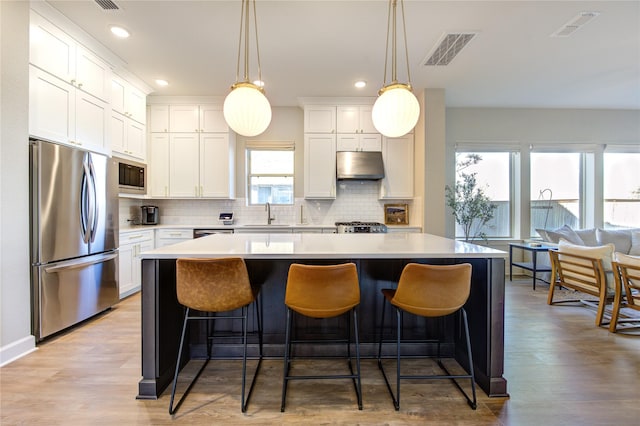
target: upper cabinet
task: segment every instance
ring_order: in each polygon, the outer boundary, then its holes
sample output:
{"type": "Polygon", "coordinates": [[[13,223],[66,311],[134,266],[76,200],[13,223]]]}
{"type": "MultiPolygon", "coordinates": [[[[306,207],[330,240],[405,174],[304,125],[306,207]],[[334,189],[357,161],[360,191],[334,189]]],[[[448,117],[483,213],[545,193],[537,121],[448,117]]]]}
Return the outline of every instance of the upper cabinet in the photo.
{"type": "Polygon", "coordinates": [[[304,108],[304,129],[305,133],[336,133],[336,106],[309,106],[304,108]]]}
{"type": "Polygon", "coordinates": [[[337,106],[337,117],[336,121],[337,125],[337,133],[378,133],[373,124],[372,119],[372,106],[337,106]]]}
{"type": "Polygon", "coordinates": [[[398,138],[383,138],[382,145],[382,153],[385,172],[385,177],[381,180],[380,193],[380,199],[409,199],[414,197],[414,135],[411,133],[398,138]]]}
{"type": "Polygon", "coordinates": [[[109,133],[110,108],[108,103],[87,93],[40,69],[30,65],[29,70],[29,131],[30,135],[73,146],[77,146],[97,152],[110,154],[109,133]]]}
{"type": "Polygon", "coordinates": [[[111,69],[107,63],[84,47],[59,28],[33,10],[30,15],[30,63],[60,79],[76,88],[88,93],[105,102],[110,102],[110,93],[111,69]]]}
{"type": "Polygon", "coordinates": [[[328,134],[317,134],[305,133],[304,146],[304,197],[308,199],[332,199],[336,198],[336,135],[328,134]]]}
{"type": "Polygon", "coordinates": [[[111,90],[111,105],[113,110],[123,115],[144,125],[146,122],[146,96],[142,91],[138,89],[121,77],[114,75],[112,79],[111,90]]]}
{"type": "Polygon", "coordinates": [[[112,79],[111,90],[111,145],[113,152],[139,160],[146,161],[146,95],[128,82],[118,76],[114,75],[112,79]]]}
{"type": "Polygon", "coordinates": [[[228,132],[229,130],[223,114],[223,110],[221,105],[169,105],[169,132],[174,133],[189,133],[193,132],[200,133],[211,133],[228,132]]]}
{"type": "Polygon", "coordinates": [[[222,105],[214,104],[201,105],[151,104],[149,108],[150,130],[150,138],[149,161],[152,183],[150,187],[150,196],[155,197],[186,198],[208,198],[231,199],[235,198],[235,134],[230,131],[224,119],[222,105]]]}

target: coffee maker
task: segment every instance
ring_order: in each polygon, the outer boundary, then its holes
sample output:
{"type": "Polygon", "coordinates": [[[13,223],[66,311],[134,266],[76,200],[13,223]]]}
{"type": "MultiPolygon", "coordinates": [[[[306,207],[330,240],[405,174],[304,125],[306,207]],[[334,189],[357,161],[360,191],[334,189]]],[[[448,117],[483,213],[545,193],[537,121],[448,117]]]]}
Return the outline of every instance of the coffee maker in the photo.
{"type": "Polygon", "coordinates": [[[157,225],[159,218],[159,207],[150,205],[146,205],[141,207],[141,224],[146,225],[157,225]]]}

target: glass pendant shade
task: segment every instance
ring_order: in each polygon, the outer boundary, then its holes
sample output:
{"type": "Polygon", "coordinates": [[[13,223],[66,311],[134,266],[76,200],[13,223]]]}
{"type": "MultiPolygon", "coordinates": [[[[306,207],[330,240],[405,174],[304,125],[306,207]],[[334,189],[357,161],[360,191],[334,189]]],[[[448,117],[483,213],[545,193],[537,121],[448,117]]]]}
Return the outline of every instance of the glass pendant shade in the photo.
{"type": "Polygon", "coordinates": [[[416,126],[420,112],[420,108],[418,100],[411,91],[408,85],[402,84],[394,84],[381,89],[381,93],[374,104],[372,112],[372,121],[377,131],[383,135],[389,137],[400,137],[410,132],[416,126]]]}
{"type": "Polygon", "coordinates": [[[232,90],[225,99],[223,107],[223,111],[225,120],[231,129],[242,136],[249,137],[257,136],[265,131],[269,125],[272,117],[272,113],[269,101],[259,88],[255,85],[251,83],[239,83],[233,86],[232,90]]]}

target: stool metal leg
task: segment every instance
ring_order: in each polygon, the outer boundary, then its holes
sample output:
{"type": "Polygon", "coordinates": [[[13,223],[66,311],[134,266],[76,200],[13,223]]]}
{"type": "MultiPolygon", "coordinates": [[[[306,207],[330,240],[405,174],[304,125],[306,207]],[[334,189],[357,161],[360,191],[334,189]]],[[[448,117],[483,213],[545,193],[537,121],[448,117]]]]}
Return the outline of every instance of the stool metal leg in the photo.
{"type": "Polygon", "coordinates": [[[174,407],[174,401],[177,384],[177,381],[180,369],[180,361],[181,361],[184,344],[188,321],[191,319],[196,319],[189,316],[190,309],[186,307],[182,331],[176,364],[169,408],[169,412],[172,416],[182,403],[201,374],[208,364],[210,358],[207,358],[196,374],[179,400],[174,407]]]}
{"type": "Polygon", "coordinates": [[[290,363],[289,359],[290,351],[290,342],[291,324],[292,318],[291,309],[287,308],[286,330],[285,335],[285,352],[284,356],[283,379],[282,393],[281,406],[281,412],[285,411],[286,392],[287,390],[290,363]]]}
{"type": "Polygon", "coordinates": [[[354,383],[356,390],[359,410],[363,410],[362,398],[361,375],[360,358],[359,337],[358,326],[357,309],[353,307],[353,315],[354,319],[353,323],[354,327],[355,345],[356,355],[356,364],[357,374],[354,383]]]}

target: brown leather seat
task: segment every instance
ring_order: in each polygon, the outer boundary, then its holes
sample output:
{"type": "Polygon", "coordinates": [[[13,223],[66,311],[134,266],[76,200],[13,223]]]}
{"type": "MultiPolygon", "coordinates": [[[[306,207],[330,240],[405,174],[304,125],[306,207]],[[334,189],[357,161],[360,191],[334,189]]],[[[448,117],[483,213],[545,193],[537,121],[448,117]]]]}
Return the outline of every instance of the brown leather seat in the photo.
{"type": "Polygon", "coordinates": [[[380,331],[378,358],[378,366],[382,372],[396,410],[400,409],[400,379],[452,379],[458,388],[462,391],[470,406],[475,409],[477,405],[476,400],[474,371],[466,313],[463,307],[469,297],[471,281],[472,266],[468,264],[444,265],[430,265],[409,263],[403,269],[396,289],[383,289],[382,293],[386,301],[396,308],[397,317],[396,330],[396,389],[395,396],[382,364],[382,348],[383,342],[382,335],[384,324],[385,307],[387,303],[383,303],[382,316],[380,331]],[[407,313],[424,317],[443,317],[460,311],[463,321],[470,374],[451,375],[441,362],[439,352],[437,359],[438,365],[445,371],[446,375],[401,375],[401,362],[402,324],[403,314],[407,313]],[[472,398],[468,397],[455,379],[466,378],[471,380],[472,398]]]}
{"type": "Polygon", "coordinates": [[[356,308],[360,302],[360,292],[357,271],[354,263],[347,263],[338,265],[313,265],[291,264],[289,271],[285,296],[285,304],[287,308],[287,316],[283,382],[281,411],[285,410],[286,393],[289,380],[316,379],[352,379],[356,390],[358,406],[362,410],[362,403],[360,373],[360,359],[357,314],[356,308]],[[291,362],[290,357],[291,339],[291,330],[293,317],[292,312],[309,317],[321,319],[332,318],[351,312],[353,317],[356,357],[356,373],[353,372],[350,348],[351,332],[346,340],[340,340],[347,343],[347,355],[350,374],[337,375],[295,376],[290,374],[291,362]]]}
{"type": "Polygon", "coordinates": [[[243,347],[242,387],[241,410],[245,412],[260,368],[262,357],[262,336],[261,321],[258,304],[256,303],[256,317],[258,325],[259,346],[260,352],[256,369],[248,394],[245,399],[246,366],[247,356],[247,337],[248,305],[257,301],[258,289],[252,288],[244,260],[239,258],[201,259],[193,258],[185,258],[176,260],[176,292],[179,303],[186,307],[184,320],[173,383],[169,410],[170,414],[175,413],[211,358],[211,351],[212,337],[208,335],[207,352],[207,359],[187,388],[182,397],[175,406],[173,405],[187,325],[190,320],[198,320],[213,321],[219,319],[242,319],[242,333],[243,347]],[[194,310],[203,313],[223,313],[237,310],[241,310],[240,315],[231,314],[216,316],[190,315],[190,311],[194,310]]]}

